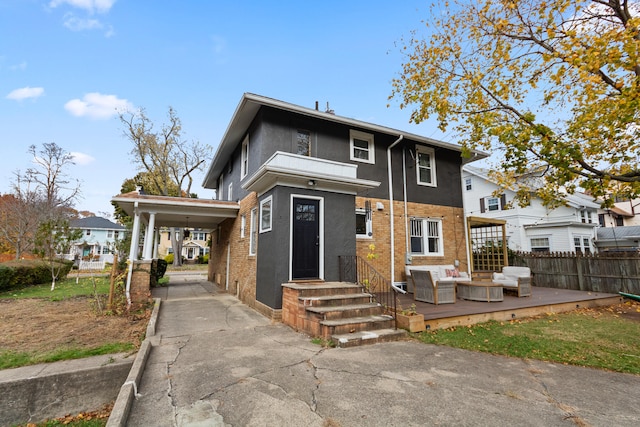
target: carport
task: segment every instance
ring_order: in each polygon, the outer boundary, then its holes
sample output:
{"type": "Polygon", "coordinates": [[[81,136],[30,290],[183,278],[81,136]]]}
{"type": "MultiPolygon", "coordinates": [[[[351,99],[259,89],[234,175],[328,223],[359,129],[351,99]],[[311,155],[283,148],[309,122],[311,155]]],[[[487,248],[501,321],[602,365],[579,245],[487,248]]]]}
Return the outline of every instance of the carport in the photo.
{"type": "Polygon", "coordinates": [[[157,257],[157,231],[159,227],[180,228],[198,228],[211,231],[216,230],[218,224],[229,218],[234,218],[238,215],[239,207],[238,202],[149,195],[141,194],[138,190],[113,197],[112,201],[133,219],[131,242],[129,253],[129,263],[126,286],[126,294],[129,306],[131,303],[131,284],[135,265],[135,270],[150,270],[151,261],[157,257]],[[145,227],[145,236],[152,236],[144,240],[144,245],[139,255],[139,247],[142,227],[145,227]]]}

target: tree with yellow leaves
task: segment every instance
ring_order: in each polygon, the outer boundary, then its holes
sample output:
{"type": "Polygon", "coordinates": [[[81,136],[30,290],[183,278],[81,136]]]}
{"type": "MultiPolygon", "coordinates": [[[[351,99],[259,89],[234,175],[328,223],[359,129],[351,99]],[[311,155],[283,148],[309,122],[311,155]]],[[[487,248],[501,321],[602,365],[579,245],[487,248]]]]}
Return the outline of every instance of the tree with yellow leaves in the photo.
{"type": "Polygon", "coordinates": [[[392,98],[398,99],[402,108],[412,108],[411,122],[419,123],[431,117],[437,118],[440,129],[454,131],[467,154],[474,149],[500,153],[500,166],[493,171],[504,187],[517,190],[519,201],[527,203],[532,190],[550,206],[562,203],[561,193],[575,191],[578,187],[608,201],[612,195],[634,198],[640,196],[640,169],[638,165],[640,137],[638,124],[640,100],[640,2],[613,0],[454,0],[444,6],[440,3],[432,7],[432,17],[426,24],[426,34],[416,31],[400,46],[407,56],[401,73],[393,82],[392,98]],[[536,179],[520,181],[518,187],[514,187],[515,178],[533,173],[536,179]]]}

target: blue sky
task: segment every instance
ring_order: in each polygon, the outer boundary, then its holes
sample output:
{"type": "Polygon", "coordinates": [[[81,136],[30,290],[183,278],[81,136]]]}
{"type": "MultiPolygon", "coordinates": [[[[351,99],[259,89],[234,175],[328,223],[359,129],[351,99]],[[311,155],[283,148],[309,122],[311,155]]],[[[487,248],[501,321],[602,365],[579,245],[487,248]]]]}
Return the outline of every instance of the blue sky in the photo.
{"type": "MultiPolygon", "coordinates": [[[[24,170],[31,165],[27,147],[52,141],[76,156],[76,164],[68,169],[69,174],[81,181],[83,197],[77,204],[76,209],[111,214],[110,198],[119,193],[122,182],[137,173],[130,154],[131,143],[123,137],[123,129],[115,113],[116,108],[137,109],[143,107],[158,129],[166,120],[168,107],[173,106],[183,123],[184,138],[212,146],[211,158],[244,91],[312,108],[317,100],[323,109],[328,101],[337,114],[452,142],[431,123],[409,124],[410,110],[400,110],[394,101],[387,107],[392,79],[401,71],[402,57],[397,42],[419,27],[429,8],[425,0],[382,1],[374,0],[279,1],[59,0],[0,0],[0,119],[2,123],[2,155],[0,159],[0,192],[9,192],[14,170],[24,170]]],[[[195,178],[193,191],[203,198],[213,198],[213,191],[201,188],[204,171],[195,178]]]]}

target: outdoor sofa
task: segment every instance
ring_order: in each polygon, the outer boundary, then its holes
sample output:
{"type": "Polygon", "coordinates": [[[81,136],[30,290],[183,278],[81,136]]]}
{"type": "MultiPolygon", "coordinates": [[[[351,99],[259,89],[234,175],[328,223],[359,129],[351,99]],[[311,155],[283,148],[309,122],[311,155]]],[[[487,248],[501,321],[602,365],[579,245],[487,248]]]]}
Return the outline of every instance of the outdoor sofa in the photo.
{"type": "Polygon", "coordinates": [[[504,290],[509,290],[517,292],[517,297],[522,297],[531,296],[532,288],[532,284],[531,271],[529,267],[504,266],[501,272],[493,272],[493,282],[502,285],[504,290]]]}

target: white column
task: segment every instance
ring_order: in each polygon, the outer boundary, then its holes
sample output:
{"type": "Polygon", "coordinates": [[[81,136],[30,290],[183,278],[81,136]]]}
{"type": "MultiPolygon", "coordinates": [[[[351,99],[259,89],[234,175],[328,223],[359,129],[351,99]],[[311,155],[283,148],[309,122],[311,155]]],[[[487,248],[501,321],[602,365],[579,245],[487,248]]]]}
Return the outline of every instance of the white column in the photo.
{"type": "Polygon", "coordinates": [[[129,266],[126,285],[126,296],[129,307],[131,305],[130,290],[131,281],[133,269],[133,263],[137,258],[137,254],[139,242],[140,226],[140,215],[138,209],[138,202],[135,202],[134,209],[134,218],[132,230],[131,243],[129,255],[129,266]]]}
{"type": "Polygon", "coordinates": [[[154,243],[155,237],[154,239],[155,219],[155,212],[149,212],[149,221],[147,225],[144,244],[143,259],[148,260],[152,259],[152,254],[154,243]]]}
{"type": "Polygon", "coordinates": [[[158,248],[160,241],[160,230],[158,229],[156,229],[154,233],[153,253],[153,259],[157,259],[158,257],[158,248]]]}

